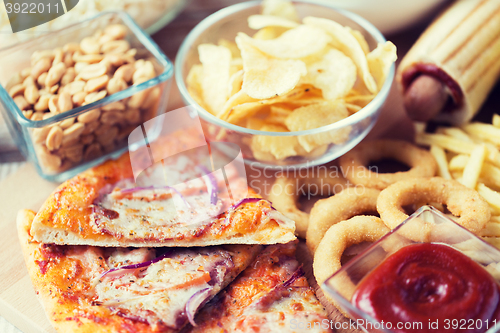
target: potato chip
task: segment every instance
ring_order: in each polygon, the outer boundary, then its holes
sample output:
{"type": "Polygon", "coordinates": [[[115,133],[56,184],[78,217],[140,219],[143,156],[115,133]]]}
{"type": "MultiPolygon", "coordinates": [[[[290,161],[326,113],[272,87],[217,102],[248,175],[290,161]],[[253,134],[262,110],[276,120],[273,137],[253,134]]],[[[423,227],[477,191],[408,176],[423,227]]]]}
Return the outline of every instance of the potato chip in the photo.
{"type": "Polygon", "coordinates": [[[199,44],[198,49],[200,60],[203,66],[202,91],[203,98],[206,104],[213,113],[218,113],[223,107],[228,98],[227,89],[229,80],[231,59],[231,51],[227,48],[223,46],[218,46],[211,44],[199,44]]]}
{"type": "Polygon", "coordinates": [[[327,33],[321,29],[313,26],[301,25],[300,26],[286,31],[277,38],[270,40],[249,39],[249,42],[261,51],[270,56],[281,59],[296,59],[303,58],[321,51],[324,49],[331,39],[327,33]]]}
{"type": "MultiPolygon", "coordinates": [[[[279,160],[282,160],[288,157],[297,155],[295,148],[298,144],[297,137],[293,136],[276,136],[256,135],[252,137],[251,148],[255,155],[256,153],[265,156],[265,153],[271,154],[274,157],[279,160]]],[[[272,125],[266,125],[259,129],[263,131],[280,132],[287,132],[286,128],[282,126],[272,125]]]]}
{"type": "Polygon", "coordinates": [[[298,155],[308,158],[316,158],[321,156],[324,155],[327,150],[329,145],[328,144],[324,144],[319,146],[315,148],[310,152],[307,152],[300,144],[296,149],[298,155]]]}
{"type": "Polygon", "coordinates": [[[362,107],[354,104],[346,103],[345,104],[345,105],[347,109],[350,113],[355,113],[362,109],[362,107]]]}
{"type": "Polygon", "coordinates": [[[346,29],[356,38],[366,56],[370,51],[368,44],[365,38],[361,32],[357,30],[355,30],[351,28],[346,26],[345,29],[346,29]]]}
{"type": "Polygon", "coordinates": [[[228,96],[230,97],[237,93],[237,92],[241,90],[242,85],[243,81],[243,70],[240,70],[231,75],[231,76],[229,80],[228,89],[228,96]]]}
{"type": "Polygon", "coordinates": [[[370,72],[365,54],[362,47],[354,36],[343,26],[331,20],[321,18],[307,17],[302,21],[306,24],[320,28],[329,33],[332,38],[333,46],[343,52],[351,58],[358,68],[359,74],[369,91],[374,94],[378,91],[376,83],[370,72]]]}
{"type": "Polygon", "coordinates": [[[223,46],[230,50],[233,60],[237,58],[241,58],[241,54],[240,51],[235,42],[230,41],[222,38],[218,40],[218,44],[219,46],[223,46]]]}
{"type": "Polygon", "coordinates": [[[293,109],[287,108],[282,106],[278,106],[272,105],[270,108],[270,113],[273,115],[281,115],[286,116],[290,115],[293,111],[293,109]]]}
{"type": "Polygon", "coordinates": [[[299,17],[297,12],[295,8],[291,2],[287,0],[263,0],[262,5],[262,15],[269,15],[281,17],[285,18],[292,21],[299,22],[299,17]]]}
{"type": "MultiPolygon", "coordinates": [[[[295,109],[291,115],[286,119],[285,124],[290,131],[302,131],[317,128],[334,123],[347,117],[349,114],[345,106],[339,102],[324,102],[295,109]]],[[[343,129],[328,131],[328,132],[299,136],[298,141],[305,150],[309,152],[321,145],[332,143],[341,144],[347,140],[350,132],[350,128],[343,128],[343,129]]]]}
{"type": "Polygon", "coordinates": [[[266,123],[264,120],[256,118],[248,118],[246,121],[246,128],[252,129],[255,130],[260,130],[264,125],[265,127],[266,123]]]}
{"type": "Polygon", "coordinates": [[[251,15],[248,19],[248,24],[251,29],[258,30],[267,27],[295,28],[299,25],[297,22],[289,20],[285,18],[277,16],[269,15],[251,15]]]}
{"type": "Polygon", "coordinates": [[[393,63],[397,60],[397,56],[396,47],[392,42],[388,41],[384,43],[379,43],[376,49],[371,52],[367,55],[368,66],[373,77],[376,80],[379,91],[381,89],[386,79],[390,69],[393,63]]]}
{"type": "Polygon", "coordinates": [[[278,37],[288,29],[284,28],[270,27],[266,27],[261,29],[252,36],[253,39],[260,40],[272,40],[278,37]]]}
{"type": "Polygon", "coordinates": [[[343,98],[344,102],[348,104],[356,105],[362,108],[369,104],[373,99],[376,95],[360,95],[356,94],[354,95],[350,95],[343,98]]]}
{"type": "Polygon", "coordinates": [[[200,63],[196,65],[192,66],[190,70],[186,79],[187,87],[188,91],[191,96],[200,106],[204,106],[204,103],[202,95],[202,88],[201,84],[203,75],[203,67],[200,63]]]}
{"type": "Polygon", "coordinates": [[[355,84],[357,77],[357,69],[352,60],[343,53],[335,49],[331,49],[326,53],[322,59],[307,66],[307,75],[300,81],[302,82],[309,83],[322,90],[323,97],[328,100],[335,100],[348,94],[355,84]]]}
{"type": "Polygon", "coordinates": [[[228,99],[228,101],[226,102],[221,110],[216,116],[221,119],[226,119],[231,111],[233,107],[237,106],[238,105],[246,103],[254,102],[257,100],[253,98],[252,98],[245,93],[244,91],[240,90],[228,99]]]}
{"type": "MultiPolygon", "coordinates": [[[[231,123],[236,124],[241,122],[244,118],[255,115],[259,111],[264,108],[266,108],[270,105],[299,98],[309,89],[309,86],[300,86],[296,87],[285,95],[263,100],[241,103],[231,108],[225,120],[231,123]]],[[[243,90],[238,93],[235,96],[241,93],[244,94],[243,90]]]]}
{"type": "Polygon", "coordinates": [[[265,99],[285,94],[293,89],[299,81],[301,76],[306,74],[306,66],[301,60],[285,60],[273,58],[261,52],[250,43],[252,39],[241,32],[236,38],[236,42],[242,53],[243,64],[244,68],[244,79],[242,89],[251,97],[258,99],[265,99]]]}

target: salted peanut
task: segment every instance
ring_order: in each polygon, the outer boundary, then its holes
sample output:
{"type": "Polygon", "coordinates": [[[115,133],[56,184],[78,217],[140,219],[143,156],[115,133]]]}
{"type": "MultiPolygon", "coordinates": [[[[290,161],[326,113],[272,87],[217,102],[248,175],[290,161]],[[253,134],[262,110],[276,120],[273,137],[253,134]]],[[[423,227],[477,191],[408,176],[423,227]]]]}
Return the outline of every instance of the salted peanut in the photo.
{"type": "Polygon", "coordinates": [[[98,120],[101,114],[101,112],[99,108],[98,108],[86,112],[86,113],[79,115],[77,118],[79,122],[87,124],[92,122],[98,120]]]}
{"type": "Polygon", "coordinates": [[[56,171],[60,168],[62,163],[62,159],[57,155],[55,154],[51,154],[46,148],[42,146],[37,152],[38,157],[40,165],[44,168],[51,171],[56,171]]]}
{"type": "Polygon", "coordinates": [[[37,80],[42,73],[46,72],[51,68],[52,64],[52,63],[50,59],[51,58],[43,57],[32,67],[30,75],[33,79],[37,80]]]}
{"type": "Polygon", "coordinates": [[[43,120],[43,115],[46,113],[42,112],[34,112],[31,118],[32,121],[38,121],[43,120]]]}
{"type": "Polygon", "coordinates": [[[15,73],[9,80],[4,88],[8,91],[13,87],[16,85],[21,84],[23,81],[23,79],[20,73],[15,73]]]}
{"type": "Polygon", "coordinates": [[[31,85],[36,85],[34,80],[33,77],[29,76],[27,77],[23,80],[23,84],[26,88],[27,87],[31,85]]]}
{"type": "Polygon", "coordinates": [[[21,83],[13,86],[9,89],[9,95],[12,97],[14,97],[18,95],[23,95],[26,87],[25,86],[25,85],[21,83]]]}
{"type": "Polygon", "coordinates": [[[65,119],[60,122],[59,121],[59,126],[64,130],[72,126],[75,122],[75,117],[73,117],[71,118],[65,119]]]}
{"type": "Polygon", "coordinates": [[[50,113],[44,113],[43,116],[42,120],[45,120],[53,117],[58,114],[54,113],[48,112],[50,113]]]}
{"type": "Polygon", "coordinates": [[[108,61],[109,63],[115,67],[117,67],[121,66],[124,62],[124,60],[122,56],[118,54],[107,54],[106,56],[105,54],[104,60],[108,61]]]}
{"type": "Polygon", "coordinates": [[[128,88],[128,85],[123,79],[114,77],[108,81],[106,88],[110,95],[126,89],[128,88]]]}
{"type": "Polygon", "coordinates": [[[35,104],[38,100],[40,96],[39,91],[36,85],[35,84],[31,84],[27,86],[24,92],[24,96],[27,102],[31,104],[35,104]]]}
{"type": "Polygon", "coordinates": [[[67,67],[73,67],[75,63],[75,61],[73,59],[73,53],[68,52],[64,54],[64,58],[63,61],[67,67]]]}
{"type": "Polygon", "coordinates": [[[86,135],[91,134],[100,126],[101,126],[101,124],[98,120],[85,124],[85,128],[83,132],[82,130],[82,135],[86,135]]]}
{"type": "Polygon", "coordinates": [[[128,108],[124,113],[124,117],[127,122],[128,123],[132,125],[132,124],[136,124],[140,122],[141,118],[141,113],[139,109],[128,108]]]}
{"type": "Polygon", "coordinates": [[[95,137],[93,134],[88,134],[86,135],[81,135],[79,141],[84,145],[88,145],[92,143],[94,141],[95,137]]]}
{"type": "Polygon", "coordinates": [[[71,68],[68,68],[63,76],[62,75],[61,81],[61,85],[64,86],[74,81],[76,74],[75,70],[73,67],[69,67],[71,68]]]}
{"type": "Polygon", "coordinates": [[[135,57],[137,54],[137,50],[136,48],[133,48],[129,49],[126,53],[125,51],[124,57],[127,58],[132,57],[130,58],[135,58],[135,57]]]}
{"type": "Polygon", "coordinates": [[[27,111],[22,111],[23,115],[26,119],[31,119],[31,118],[33,114],[33,110],[25,110],[27,111]]]}
{"type": "Polygon", "coordinates": [[[27,77],[31,75],[31,67],[28,67],[21,70],[20,74],[23,80],[27,77]]]}
{"type": "Polygon", "coordinates": [[[76,52],[75,55],[73,57],[73,61],[78,62],[82,62],[91,64],[100,62],[101,61],[104,59],[104,56],[100,54],[90,54],[80,55],[82,54],[76,55],[76,52]]]}
{"type": "MultiPolygon", "coordinates": [[[[34,128],[31,133],[32,139],[32,141],[36,143],[40,143],[45,142],[49,132],[50,132],[51,128],[49,126],[45,126],[45,127],[38,128],[34,128]]],[[[33,121],[33,116],[32,119],[33,121]]]]}
{"type": "Polygon", "coordinates": [[[23,95],[19,95],[13,98],[13,99],[15,103],[21,111],[23,110],[27,110],[31,108],[31,104],[27,102],[24,96],[23,95]]]}
{"type": "Polygon", "coordinates": [[[119,132],[119,131],[118,127],[114,126],[110,126],[105,124],[103,124],[94,131],[94,135],[96,136],[96,141],[100,143],[101,145],[105,145],[109,144],[114,141],[119,132]]]}
{"type": "Polygon", "coordinates": [[[98,157],[102,155],[102,151],[101,146],[99,143],[96,142],[91,144],[85,149],[84,154],[84,159],[86,160],[90,160],[98,157]]]}
{"type": "Polygon", "coordinates": [[[134,67],[137,69],[141,67],[145,64],[145,60],[144,59],[140,59],[136,61],[135,60],[134,67]]]}
{"type": "Polygon", "coordinates": [[[80,48],[84,54],[99,54],[100,50],[100,46],[96,37],[85,37],[80,43],[80,48]]]}
{"type": "Polygon", "coordinates": [[[156,104],[159,99],[161,94],[161,90],[160,87],[155,87],[150,89],[150,94],[149,92],[148,96],[145,101],[141,107],[141,109],[148,109],[156,104]]]}
{"type": "Polygon", "coordinates": [[[115,72],[113,76],[113,77],[118,79],[118,78],[122,79],[126,82],[130,82],[136,69],[134,65],[132,64],[127,64],[119,67],[115,72]]]}
{"type": "Polygon", "coordinates": [[[103,75],[106,74],[107,70],[106,66],[104,64],[100,63],[94,63],[96,64],[91,64],[83,68],[80,72],[77,77],[78,78],[85,80],[89,80],[103,75]]]}
{"type": "Polygon", "coordinates": [[[80,74],[83,69],[84,68],[88,66],[89,66],[89,64],[84,62],[76,62],[74,66],[75,72],[78,74],[80,74]]]}
{"type": "Polygon", "coordinates": [[[59,95],[53,95],[49,97],[48,106],[50,112],[55,114],[59,113],[58,104],[59,95]]]}
{"type": "Polygon", "coordinates": [[[55,56],[54,51],[52,50],[43,50],[39,51],[35,51],[31,56],[31,65],[34,66],[39,60],[43,58],[47,58],[52,62],[55,56]]]}
{"type": "Polygon", "coordinates": [[[82,91],[75,93],[72,97],[72,101],[75,107],[76,106],[82,106],[88,93],[84,91],[82,91]]]}
{"type": "Polygon", "coordinates": [[[65,52],[69,52],[73,53],[77,51],[80,51],[80,44],[75,42],[74,42],[66,44],[63,47],[63,51],[65,52]]]}
{"type": "Polygon", "coordinates": [[[106,105],[101,108],[104,111],[113,111],[113,110],[117,111],[121,111],[125,110],[125,105],[124,103],[120,101],[115,101],[117,102],[113,102],[106,105]]]}
{"type": "Polygon", "coordinates": [[[118,111],[108,111],[102,113],[100,120],[103,124],[110,125],[114,125],[121,122],[124,118],[122,112],[118,111]]]}
{"type": "Polygon", "coordinates": [[[156,73],[153,65],[151,61],[145,61],[143,65],[136,69],[136,70],[133,75],[133,83],[135,84],[139,82],[140,80],[144,80],[146,81],[155,77],[156,73]]]}
{"type": "Polygon", "coordinates": [[[46,141],[46,147],[51,151],[59,149],[62,143],[63,135],[63,131],[61,127],[57,126],[53,126],[50,130],[48,134],[45,143],[46,141]]]}
{"type": "Polygon", "coordinates": [[[52,86],[48,89],[48,93],[53,94],[54,94],[58,91],[59,87],[59,84],[55,84],[57,85],[52,86]]]}
{"type": "Polygon", "coordinates": [[[71,161],[75,163],[79,163],[83,158],[83,151],[84,147],[83,144],[77,142],[73,144],[72,145],[63,147],[59,152],[60,154],[71,161]]]}
{"type": "Polygon", "coordinates": [[[67,92],[65,91],[60,94],[57,103],[57,107],[59,112],[65,112],[71,110],[73,107],[72,99],[71,95],[67,92]]]}
{"type": "Polygon", "coordinates": [[[140,108],[147,98],[148,97],[149,89],[145,89],[137,93],[130,97],[129,101],[127,102],[127,106],[131,108],[140,108]]]}
{"type": "Polygon", "coordinates": [[[86,126],[82,123],[78,122],[76,123],[75,123],[71,126],[63,131],[64,137],[64,141],[69,141],[74,140],[79,138],[86,126]]]}
{"type": "Polygon", "coordinates": [[[41,94],[40,97],[34,106],[34,110],[37,111],[44,111],[48,109],[49,107],[49,102],[52,95],[48,94],[41,94]]]}
{"type": "Polygon", "coordinates": [[[130,49],[130,45],[128,41],[124,40],[114,40],[102,45],[100,50],[104,53],[124,53],[130,49]]]}
{"type": "Polygon", "coordinates": [[[46,86],[51,87],[57,84],[60,80],[64,74],[66,70],[66,66],[65,64],[61,62],[53,66],[49,69],[45,84],[46,86]]]}
{"type": "Polygon", "coordinates": [[[88,80],[85,86],[85,91],[90,92],[95,92],[100,90],[106,87],[110,78],[106,74],[99,77],[88,80]]]}
{"type": "Polygon", "coordinates": [[[85,98],[84,105],[92,103],[97,101],[103,98],[107,95],[107,91],[106,90],[102,90],[98,92],[93,92],[88,94],[85,98]]]}
{"type": "Polygon", "coordinates": [[[41,74],[40,75],[37,79],[37,82],[39,86],[44,87],[45,87],[46,78],[48,74],[49,73],[45,72],[41,74]]]}
{"type": "Polygon", "coordinates": [[[54,59],[52,62],[52,66],[53,66],[59,63],[63,62],[64,58],[64,52],[62,48],[56,48],[54,51],[54,59]]]}
{"type": "Polygon", "coordinates": [[[108,25],[104,30],[104,34],[111,36],[112,38],[116,40],[121,39],[125,37],[127,33],[127,27],[122,24],[111,24],[113,25],[108,25]]]}
{"type": "Polygon", "coordinates": [[[98,41],[99,45],[101,45],[102,47],[102,45],[107,43],[113,40],[112,36],[105,34],[102,35],[98,37],[98,41]]]}
{"type": "Polygon", "coordinates": [[[80,92],[84,91],[84,90],[86,83],[85,81],[75,81],[68,83],[65,87],[65,91],[67,91],[72,96],[80,92]]]}

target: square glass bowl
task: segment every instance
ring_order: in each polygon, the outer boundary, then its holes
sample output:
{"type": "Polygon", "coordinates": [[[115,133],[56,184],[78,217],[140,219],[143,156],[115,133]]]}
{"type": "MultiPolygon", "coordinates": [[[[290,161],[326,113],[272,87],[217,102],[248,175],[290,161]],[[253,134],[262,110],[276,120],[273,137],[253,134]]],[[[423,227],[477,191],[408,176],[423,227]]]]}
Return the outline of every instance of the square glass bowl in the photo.
{"type": "MultiPolygon", "coordinates": [[[[354,306],[350,301],[356,288],[365,277],[388,257],[403,247],[413,244],[420,243],[424,240],[429,243],[438,243],[448,245],[468,256],[488,271],[496,280],[500,282],[500,251],[456,223],[447,216],[432,207],[424,206],[419,209],[400,225],[347,263],[338,271],[324,282],[323,288],[341,308],[343,313],[347,314],[351,319],[363,324],[363,328],[366,332],[389,333],[394,332],[363,311],[354,306]],[[418,229],[425,232],[425,237],[411,237],[412,230],[418,229]]],[[[500,321],[490,329],[486,333],[500,332],[500,321]]]]}
{"type": "Polygon", "coordinates": [[[39,174],[46,179],[53,181],[65,180],[90,167],[98,164],[109,158],[116,158],[127,150],[127,138],[132,130],[146,121],[165,111],[173,72],[173,64],[153,41],[125,12],[104,12],[90,19],[11,47],[0,50],[0,108],[12,136],[24,156],[35,165],[39,174]],[[141,83],[134,84],[123,90],[107,95],[103,98],[41,120],[30,120],[29,111],[23,113],[5,88],[13,75],[17,73],[27,78],[29,71],[25,69],[31,67],[31,55],[36,51],[53,50],[69,43],[79,43],[82,39],[102,30],[108,25],[117,23],[125,25],[127,29],[125,39],[129,42],[131,50],[136,49],[135,58],[151,62],[156,76],[141,83]],[[62,143],[55,146],[50,143],[51,151],[47,146],[47,139],[51,129],[56,126],[61,127],[64,131],[62,143]],[[84,122],[80,120],[93,114],[92,120],[97,113],[101,115],[96,120],[84,122]]]}
{"type": "MultiPolygon", "coordinates": [[[[246,163],[256,167],[275,169],[309,167],[326,163],[343,155],[359,143],[369,132],[373,127],[384,103],[387,98],[394,76],[395,65],[393,64],[382,88],[371,102],[363,108],[350,116],[333,124],[326,124],[322,127],[298,132],[275,132],[255,130],[232,124],[218,118],[198,104],[188,92],[186,80],[192,65],[199,64],[198,45],[205,43],[211,43],[216,44],[221,38],[233,41],[239,31],[252,36],[256,31],[248,27],[247,18],[251,15],[260,14],[262,1],[248,1],[227,7],[209,16],[199,23],[187,36],[180,48],[175,61],[175,70],[176,82],[184,102],[194,107],[199,113],[206,136],[210,141],[225,141],[235,143],[241,148],[246,163]],[[312,135],[318,134],[342,138],[338,144],[333,144],[315,149],[311,152],[278,160],[268,153],[254,154],[251,148],[252,141],[257,139],[262,142],[269,142],[269,138],[285,140],[289,137],[298,138],[302,136],[307,139],[312,135]]],[[[301,19],[307,16],[332,19],[340,24],[360,31],[367,41],[370,50],[375,49],[378,43],[383,43],[387,40],[372,24],[356,14],[336,8],[334,3],[319,2],[312,1],[292,1],[301,19]]]]}

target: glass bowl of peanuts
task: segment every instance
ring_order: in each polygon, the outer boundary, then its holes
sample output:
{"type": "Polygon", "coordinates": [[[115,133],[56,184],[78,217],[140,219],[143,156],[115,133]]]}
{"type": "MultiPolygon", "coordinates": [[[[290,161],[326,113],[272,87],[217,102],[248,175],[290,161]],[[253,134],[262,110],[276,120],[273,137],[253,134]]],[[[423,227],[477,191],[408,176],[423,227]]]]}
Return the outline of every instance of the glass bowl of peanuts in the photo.
{"type": "Polygon", "coordinates": [[[175,61],[176,81],[184,102],[197,110],[203,123],[205,134],[208,140],[233,142],[240,146],[246,163],[253,166],[272,169],[309,167],[329,162],[350,150],[365,137],[374,125],[389,92],[393,80],[396,49],[373,25],[357,15],[312,1],[265,0],[246,2],[233,5],[216,12],[199,23],[186,38],[180,48],[175,61]]]}
{"type": "Polygon", "coordinates": [[[105,12],[93,18],[0,51],[1,66],[0,71],[0,107],[10,132],[22,153],[35,164],[40,175],[48,180],[61,181],[110,158],[116,158],[127,150],[128,135],[144,122],[165,111],[173,70],[172,63],[152,40],[137,25],[125,12],[105,12]]]}

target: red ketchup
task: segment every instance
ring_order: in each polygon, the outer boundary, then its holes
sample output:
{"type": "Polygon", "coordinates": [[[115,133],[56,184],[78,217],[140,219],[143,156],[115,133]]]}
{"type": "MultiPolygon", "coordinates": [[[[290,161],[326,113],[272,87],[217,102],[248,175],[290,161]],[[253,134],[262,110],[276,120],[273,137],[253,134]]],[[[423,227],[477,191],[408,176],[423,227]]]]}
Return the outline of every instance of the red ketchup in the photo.
{"type": "Polygon", "coordinates": [[[406,246],[390,256],[361,281],[352,297],[352,303],[381,323],[385,323],[384,327],[394,332],[485,332],[496,325],[500,325],[498,313],[499,297],[499,286],[494,278],[481,266],[465,255],[449,246],[440,244],[425,243],[406,246]]]}

